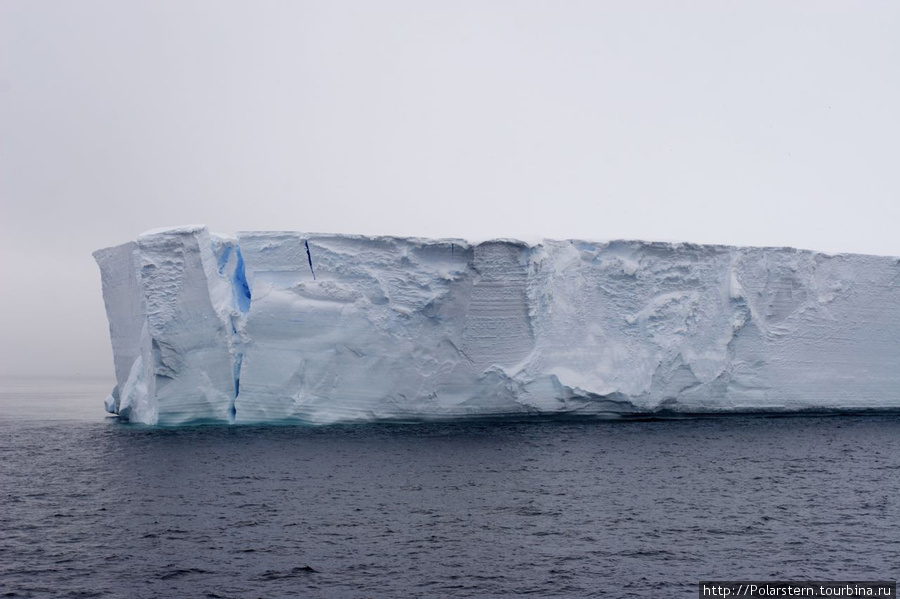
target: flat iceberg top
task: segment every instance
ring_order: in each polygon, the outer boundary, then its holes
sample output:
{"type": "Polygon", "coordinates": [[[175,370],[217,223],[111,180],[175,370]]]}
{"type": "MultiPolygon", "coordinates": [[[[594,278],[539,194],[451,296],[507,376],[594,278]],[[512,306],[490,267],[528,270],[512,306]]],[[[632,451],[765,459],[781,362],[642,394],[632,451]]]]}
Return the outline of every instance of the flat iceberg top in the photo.
{"type": "Polygon", "coordinates": [[[166,234],[176,235],[183,234],[196,234],[207,229],[206,225],[202,224],[197,224],[193,225],[185,225],[170,227],[162,227],[149,230],[139,235],[140,238],[166,234]]]}
{"type": "Polygon", "coordinates": [[[106,408],[129,420],[150,424],[209,422],[334,422],[489,417],[542,414],[614,416],[667,412],[778,411],[900,408],[900,259],[852,254],[831,255],[789,248],[751,248],[671,242],[552,240],[531,244],[515,240],[468,241],[273,231],[215,235],[201,225],[148,231],[134,242],[94,252],[100,268],[114,354],[117,383],[106,408]]]}

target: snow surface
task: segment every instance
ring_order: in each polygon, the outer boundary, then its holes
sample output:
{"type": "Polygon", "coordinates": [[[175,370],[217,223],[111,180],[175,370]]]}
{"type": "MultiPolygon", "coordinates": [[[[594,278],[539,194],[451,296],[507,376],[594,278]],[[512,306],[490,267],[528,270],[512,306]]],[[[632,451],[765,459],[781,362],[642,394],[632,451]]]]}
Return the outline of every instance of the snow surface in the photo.
{"type": "Polygon", "coordinates": [[[106,403],[108,411],[135,422],[170,425],[203,422],[291,422],[320,423],[557,414],[615,416],[665,412],[769,411],[900,408],[900,259],[848,254],[830,255],[788,248],[753,248],[632,241],[593,242],[548,240],[534,246],[509,239],[472,244],[463,241],[276,232],[244,232],[232,237],[210,234],[203,225],[151,231],[133,242],[94,252],[101,271],[118,383],[106,403]]]}

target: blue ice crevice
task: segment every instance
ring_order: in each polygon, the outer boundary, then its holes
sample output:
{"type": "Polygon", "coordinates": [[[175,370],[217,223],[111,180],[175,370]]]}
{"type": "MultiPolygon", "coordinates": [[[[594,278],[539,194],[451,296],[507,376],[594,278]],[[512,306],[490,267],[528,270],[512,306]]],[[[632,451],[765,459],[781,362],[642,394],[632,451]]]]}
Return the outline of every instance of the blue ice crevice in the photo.
{"type": "MultiPolygon", "coordinates": [[[[234,395],[232,399],[229,411],[229,418],[232,423],[236,420],[236,400],[240,392],[240,383],[241,371],[244,353],[242,331],[245,317],[243,315],[249,314],[252,296],[246,276],[245,263],[239,247],[235,244],[234,248],[236,263],[231,279],[234,306],[236,311],[231,318],[232,345],[234,353],[233,364],[234,395]]],[[[226,261],[231,248],[228,248],[224,254],[226,261]]]]}
{"type": "Polygon", "coordinates": [[[236,306],[240,312],[245,314],[249,312],[251,301],[251,292],[246,278],[244,260],[239,247],[235,246],[236,260],[236,266],[232,280],[232,285],[236,306]]]}
{"type": "Polygon", "coordinates": [[[232,245],[225,245],[224,249],[219,257],[217,261],[217,267],[219,275],[223,275],[231,254],[232,249],[232,245]]]}

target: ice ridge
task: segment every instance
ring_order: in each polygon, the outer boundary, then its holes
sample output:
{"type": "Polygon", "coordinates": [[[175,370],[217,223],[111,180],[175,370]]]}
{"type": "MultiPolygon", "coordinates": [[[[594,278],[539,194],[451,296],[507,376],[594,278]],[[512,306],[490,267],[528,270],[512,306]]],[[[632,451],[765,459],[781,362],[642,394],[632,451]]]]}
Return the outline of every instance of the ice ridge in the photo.
{"type": "Polygon", "coordinates": [[[311,423],[548,415],[621,416],[659,413],[885,409],[900,408],[900,261],[896,258],[850,254],[831,255],[789,248],[751,248],[659,242],[550,240],[534,245],[506,239],[474,244],[465,241],[282,232],[241,232],[235,236],[213,235],[202,225],[150,231],[132,242],[94,252],[101,273],[117,382],[105,408],[126,420],[148,424],[296,422],[311,423]]]}

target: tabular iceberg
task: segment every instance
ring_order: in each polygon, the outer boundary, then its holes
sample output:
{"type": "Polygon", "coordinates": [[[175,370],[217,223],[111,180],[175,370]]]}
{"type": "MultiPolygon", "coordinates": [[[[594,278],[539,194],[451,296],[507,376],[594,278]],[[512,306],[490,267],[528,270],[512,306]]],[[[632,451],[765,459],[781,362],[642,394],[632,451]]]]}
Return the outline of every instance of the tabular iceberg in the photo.
{"type": "Polygon", "coordinates": [[[106,404],[107,410],[131,421],[148,424],[289,422],[320,423],[558,414],[605,416],[690,412],[900,408],[900,259],[850,254],[830,255],[788,248],[754,248],[631,241],[545,241],[534,246],[508,239],[471,244],[464,241],[276,232],[246,232],[231,236],[211,235],[203,225],[148,232],[133,242],[97,251],[118,381],[106,404]]]}

